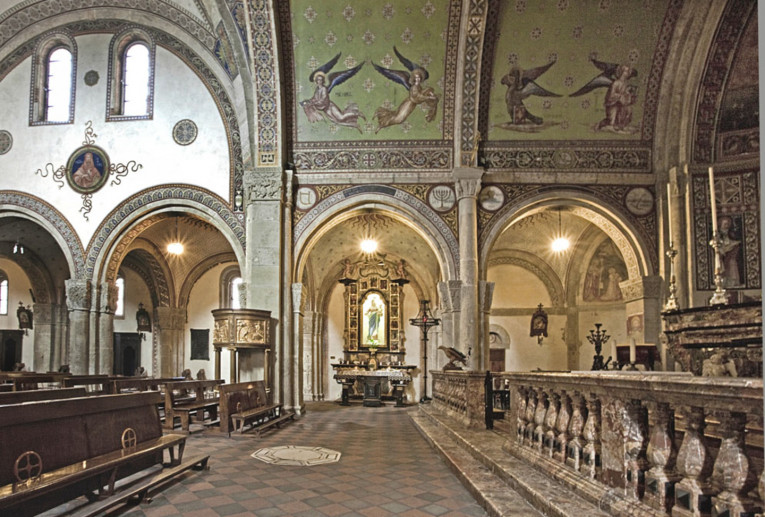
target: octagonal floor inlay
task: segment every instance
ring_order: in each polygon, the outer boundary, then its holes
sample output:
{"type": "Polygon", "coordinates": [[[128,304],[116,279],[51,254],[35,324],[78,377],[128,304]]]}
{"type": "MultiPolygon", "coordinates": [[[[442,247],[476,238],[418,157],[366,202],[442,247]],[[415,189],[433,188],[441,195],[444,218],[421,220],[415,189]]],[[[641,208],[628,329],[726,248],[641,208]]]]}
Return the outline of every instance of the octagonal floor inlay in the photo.
{"type": "Polygon", "coordinates": [[[281,465],[287,465],[310,466],[338,462],[341,456],[340,452],[320,447],[309,447],[289,445],[287,446],[282,446],[263,448],[254,452],[251,456],[266,463],[281,465]]]}

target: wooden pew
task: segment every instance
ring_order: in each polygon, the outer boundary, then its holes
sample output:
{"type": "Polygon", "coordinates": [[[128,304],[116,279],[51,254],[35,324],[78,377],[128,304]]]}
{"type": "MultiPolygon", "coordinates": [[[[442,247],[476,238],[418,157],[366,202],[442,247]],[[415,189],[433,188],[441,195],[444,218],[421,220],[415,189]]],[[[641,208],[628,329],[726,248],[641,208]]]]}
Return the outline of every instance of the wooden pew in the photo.
{"type": "Polygon", "coordinates": [[[0,376],[0,380],[7,382],[12,383],[13,387],[12,391],[36,390],[42,387],[60,387],[61,375],[47,374],[40,374],[32,372],[3,372],[0,376]]]}
{"type": "Polygon", "coordinates": [[[183,460],[183,453],[186,436],[177,434],[163,435],[156,405],[160,394],[148,393],[95,396],[0,406],[0,489],[0,514],[24,517],[34,515],[83,495],[94,501],[100,496],[105,498],[95,503],[95,512],[120,504],[133,495],[142,499],[147,490],[195,466],[205,469],[209,455],[183,460]],[[146,491],[115,492],[115,485],[118,480],[157,465],[165,466],[159,473],[154,472],[141,481],[146,491]],[[169,464],[164,464],[164,450],[168,450],[169,464]]]}
{"type": "Polygon", "coordinates": [[[75,388],[68,388],[37,390],[30,390],[4,393],[0,393],[0,405],[15,404],[34,401],[55,400],[88,396],[84,387],[77,387],[75,388]]]}
{"type": "Polygon", "coordinates": [[[113,378],[110,380],[111,388],[111,393],[125,393],[141,391],[159,391],[163,389],[165,384],[169,382],[177,382],[184,379],[177,377],[161,378],[139,377],[123,377],[119,378],[113,378]]]}
{"type": "Polygon", "coordinates": [[[220,386],[220,432],[226,432],[229,436],[232,430],[242,433],[245,424],[251,424],[257,435],[264,430],[294,418],[294,412],[284,412],[281,404],[273,404],[269,402],[264,381],[253,381],[220,386]]]}
{"type": "Polygon", "coordinates": [[[72,375],[62,379],[62,387],[74,387],[81,386],[85,387],[89,395],[94,395],[111,394],[111,378],[107,375],[72,375]]]}
{"type": "Polygon", "coordinates": [[[165,384],[165,400],[164,411],[165,417],[164,428],[170,430],[175,429],[175,419],[179,418],[182,431],[189,431],[191,415],[194,414],[196,422],[206,422],[211,423],[217,420],[219,397],[215,390],[224,380],[189,380],[187,381],[169,382],[165,384]],[[206,420],[205,416],[206,412],[208,416],[206,420]],[[189,396],[190,392],[194,394],[189,396]]]}

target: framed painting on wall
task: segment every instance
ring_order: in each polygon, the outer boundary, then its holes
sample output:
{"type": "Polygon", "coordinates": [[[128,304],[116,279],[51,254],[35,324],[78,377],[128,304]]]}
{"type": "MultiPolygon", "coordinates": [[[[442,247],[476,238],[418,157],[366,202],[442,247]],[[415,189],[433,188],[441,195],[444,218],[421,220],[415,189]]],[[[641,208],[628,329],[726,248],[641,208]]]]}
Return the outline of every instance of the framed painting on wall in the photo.
{"type": "Polygon", "coordinates": [[[105,183],[109,175],[110,165],[109,158],[105,151],[96,146],[89,145],[78,148],[70,157],[67,164],[66,177],[69,184],[75,191],[85,194],[93,193],[102,187],[105,183]]]}
{"type": "Polygon", "coordinates": [[[387,305],[386,301],[381,293],[376,291],[369,291],[363,298],[361,304],[363,317],[362,318],[362,331],[360,335],[360,346],[365,347],[388,347],[387,332],[387,305]]]}

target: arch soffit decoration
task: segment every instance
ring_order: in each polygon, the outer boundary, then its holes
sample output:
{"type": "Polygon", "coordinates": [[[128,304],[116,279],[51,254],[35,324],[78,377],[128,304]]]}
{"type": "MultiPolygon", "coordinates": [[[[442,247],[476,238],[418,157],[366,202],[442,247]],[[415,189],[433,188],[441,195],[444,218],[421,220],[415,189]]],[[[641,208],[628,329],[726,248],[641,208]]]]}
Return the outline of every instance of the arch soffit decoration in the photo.
{"type": "Polygon", "coordinates": [[[233,249],[239,263],[243,263],[245,248],[245,230],[237,217],[229,209],[227,204],[215,194],[188,186],[176,186],[151,189],[134,195],[104,218],[89,244],[86,263],[88,274],[112,283],[116,278],[119,265],[135,240],[142,232],[162,218],[166,217],[165,212],[182,210],[209,223],[223,234],[233,249]]]}
{"type": "Polygon", "coordinates": [[[529,213],[547,206],[555,206],[566,205],[571,214],[586,220],[596,226],[610,237],[621,253],[626,265],[629,279],[635,280],[653,274],[652,264],[645,251],[651,248],[640,238],[637,229],[625,218],[620,216],[618,210],[604,201],[580,190],[567,192],[563,190],[556,192],[555,197],[538,196],[520,203],[506,205],[500,212],[495,222],[482,233],[479,245],[481,270],[485,272],[485,268],[492,245],[505,229],[529,213]]]}
{"type": "Polygon", "coordinates": [[[555,307],[563,307],[565,299],[565,291],[562,281],[551,267],[538,257],[530,253],[519,250],[501,250],[492,255],[488,262],[487,267],[489,268],[500,265],[514,265],[525,269],[529,271],[542,281],[552,302],[555,307]]]}
{"type": "Polygon", "coordinates": [[[102,6],[87,4],[88,9],[95,9],[95,16],[86,20],[79,19],[75,12],[67,12],[59,0],[44,0],[31,6],[25,6],[0,22],[0,48],[7,45],[8,41],[17,36],[27,39],[14,47],[6,57],[0,55],[0,80],[8,73],[32,54],[38,37],[54,28],[57,32],[66,31],[75,37],[88,33],[118,33],[130,24],[135,24],[151,36],[156,45],[178,57],[194,72],[210,93],[217,107],[226,132],[229,146],[231,185],[229,198],[233,200],[235,189],[242,189],[244,172],[242,142],[236,106],[231,99],[236,97],[226,73],[214,57],[215,35],[208,29],[199,24],[199,20],[176,6],[161,1],[140,4],[147,8],[149,16],[136,16],[135,9],[116,8],[112,5],[102,6]],[[39,24],[38,12],[42,12],[42,3],[47,5],[46,23],[39,24]],[[149,27],[144,24],[149,19],[155,26],[149,27]],[[183,32],[178,31],[179,27],[185,28],[183,32]],[[117,15],[122,17],[115,21],[117,15]]]}
{"type": "Polygon", "coordinates": [[[2,191],[0,195],[0,216],[11,216],[20,217],[35,222],[44,228],[54,238],[66,259],[69,269],[70,278],[77,278],[85,276],[85,252],[81,242],[74,229],[64,217],[51,205],[34,196],[15,191],[2,191]]]}
{"type": "Polygon", "coordinates": [[[294,228],[293,239],[295,254],[298,259],[295,264],[295,278],[302,278],[303,270],[306,266],[306,258],[314,246],[320,241],[323,234],[331,228],[353,217],[362,211],[375,209],[412,228],[429,244],[439,262],[443,279],[459,278],[459,244],[454,234],[434,210],[430,209],[425,203],[408,193],[392,187],[377,185],[365,185],[344,190],[327,197],[311,209],[294,228]]]}
{"type": "MultiPolygon", "coordinates": [[[[211,256],[195,266],[188,274],[181,286],[180,292],[178,298],[178,307],[187,307],[192,289],[196,282],[207,272],[218,265],[226,263],[236,262],[237,258],[235,254],[230,252],[226,252],[211,256]]],[[[237,262],[237,267],[240,267],[237,262]]]]}
{"type": "Polygon", "coordinates": [[[124,265],[133,265],[132,269],[140,273],[144,278],[151,289],[152,302],[155,306],[162,306],[169,307],[173,306],[175,292],[173,276],[164,256],[154,244],[140,237],[134,240],[129,250],[125,255],[122,264],[118,265],[118,269],[124,265]]]}
{"type": "Polygon", "coordinates": [[[15,243],[10,241],[0,243],[0,258],[6,259],[15,263],[23,270],[32,287],[34,303],[52,303],[56,298],[56,292],[49,269],[39,256],[27,249],[23,255],[13,255],[12,250],[15,243]]]}

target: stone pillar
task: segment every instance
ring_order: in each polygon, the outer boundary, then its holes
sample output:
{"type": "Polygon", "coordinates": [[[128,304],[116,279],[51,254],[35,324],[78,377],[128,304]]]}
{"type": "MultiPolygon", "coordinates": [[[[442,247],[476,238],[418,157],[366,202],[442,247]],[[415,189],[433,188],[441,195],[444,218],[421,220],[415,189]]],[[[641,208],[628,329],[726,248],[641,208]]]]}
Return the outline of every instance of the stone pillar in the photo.
{"type": "Polygon", "coordinates": [[[656,365],[657,369],[665,370],[667,357],[665,347],[660,344],[661,325],[662,279],[658,276],[648,276],[635,280],[628,280],[620,283],[620,285],[625,303],[627,322],[629,322],[631,317],[642,314],[643,322],[643,330],[629,331],[628,339],[635,340],[636,345],[651,344],[656,346],[662,366],[656,365]]]}
{"type": "Polygon", "coordinates": [[[90,280],[67,279],[65,283],[67,306],[69,313],[69,343],[67,359],[73,374],[83,375],[89,373],[89,363],[90,311],[92,295],[92,286],[90,280]]]}
{"type": "Polygon", "coordinates": [[[322,338],[324,330],[324,326],[326,321],[324,314],[317,312],[314,317],[313,342],[312,349],[316,366],[314,378],[316,386],[317,400],[325,400],[325,392],[327,372],[327,363],[325,356],[326,349],[323,345],[324,341],[322,338]]]}
{"type": "MultiPolygon", "coordinates": [[[[439,292],[441,312],[441,343],[447,347],[454,347],[458,339],[460,296],[460,288],[461,282],[456,280],[445,282],[439,282],[437,287],[439,292]]],[[[436,356],[439,359],[433,361],[433,367],[445,365],[444,358],[436,356]]]]}
{"type": "Polygon", "coordinates": [[[154,328],[158,330],[159,338],[159,372],[155,372],[155,376],[168,377],[179,376],[184,368],[184,346],[185,310],[167,307],[156,307],[155,312],[155,321],[154,328]]]}
{"type": "MultiPolygon", "coordinates": [[[[271,311],[272,316],[274,345],[272,361],[274,366],[271,384],[274,390],[272,395],[274,401],[290,406],[294,404],[292,395],[285,392],[290,389],[289,357],[291,353],[289,342],[285,343],[283,326],[285,316],[284,304],[290,303],[288,291],[289,282],[282,287],[282,250],[286,244],[283,237],[284,217],[282,208],[283,190],[283,174],[280,168],[264,168],[245,171],[243,180],[245,193],[244,197],[246,221],[247,251],[243,276],[247,291],[247,307],[271,311]]],[[[285,314],[290,317],[290,311],[285,314]]]]}
{"type": "Polygon", "coordinates": [[[114,347],[113,342],[114,336],[114,315],[118,293],[118,289],[115,283],[106,283],[99,286],[98,327],[96,347],[98,347],[98,364],[96,373],[101,374],[112,374],[114,361],[114,347]]]}
{"type": "Polygon", "coordinates": [[[480,190],[483,170],[471,168],[458,168],[454,170],[455,186],[458,202],[458,222],[459,238],[461,294],[461,310],[459,330],[459,339],[455,347],[470,355],[468,362],[468,368],[474,371],[483,369],[483,352],[480,346],[480,326],[478,296],[478,260],[477,237],[477,197],[480,190]]]}
{"type": "Polygon", "coordinates": [[[33,307],[34,319],[34,340],[33,347],[34,353],[33,366],[32,364],[33,371],[42,372],[53,370],[55,326],[55,320],[57,313],[57,306],[51,304],[35,303],[33,307]]]}
{"type": "Polygon", "coordinates": [[[479,286],[479,310],[481,325],[481,334],[480,347],[482,361],[479,370],[484,371],[490,369],[490,316],[495,284],[492,282],[480,281],[479,286]]]}
{"type": "MultiPolygon", "coordinates": [[[[687,228],[692,227],[692,222],[685,220],[685,205],[686,193],[689,183],[687,163],[681,173],[676,167],[670,168],[668,181],[669,191],[667,195],[671,197],[670,204],[672,211],[672,228],[667,230],[671,232],[673,248],[678,252],[674,262],[677,292],[678,308],[682,309],[689,307],[689,297],[691,281],[689,277],[688,268],[684,259],[687,255],[688,251],[686,243],[688,239],[685,234],[687,228]]],[[[666,269],[663,299],[668,296],[668,287],[670,266],[668,258],[664,255],[666,261],[666,269]]],[[[665,252],[669,242],[669,235],[664,241],[662,248],[665,252]]]]}
{"type": "Polygon", "coordinates": [[[291,396],[289,408],[294,409],[299,416],[302,412],[303,371],[302,342],[302,318],[301,309],[303,297],[303,283],[292,283],[292,326],[295,333],[286,342],[291,344],[290,349],[289,363],[288,371],[292,372],[289,392],[291,396]]]}

